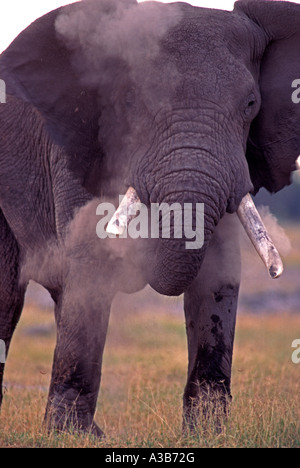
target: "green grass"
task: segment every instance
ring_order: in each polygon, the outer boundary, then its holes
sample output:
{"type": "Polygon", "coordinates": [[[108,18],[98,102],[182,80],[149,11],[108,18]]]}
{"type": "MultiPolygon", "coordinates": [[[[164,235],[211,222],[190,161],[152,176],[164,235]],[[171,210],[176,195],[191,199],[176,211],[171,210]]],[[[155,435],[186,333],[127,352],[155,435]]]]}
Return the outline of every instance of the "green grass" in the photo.
{"type": "Polygon", "coordinates": [[[167,315],[162,310],[154,315],[150,309],[144,313],[113,313],[105,354],[101,390],[96,417],[96,421],[106,434],[106,441],[100,442],[91,437],[75,434],[49,434],[44,431],[42,423],[47,397],[56,332],[52,329],[53,319],[51,314],[27,307],[17,330],[8,360],[5,378],[7,387],[0,419],[0,447],[147,447],[164,448],[199,447],[300,447],[300,366],[291,362],[291,343],[296,338],[300,338],[300,316],[292,315],[258,317],[254,316],[240,316],[238,321],[234,357],[232,391],[234,397],[230,417],[219,434],[212,429],[200,430],[195,434],[183,437],[181,430],[182,418],[182,399],[187,369],[187,355],[184,320],[182,316],[167,315]],[[49,326],[49,333],[33,337],[28,331],[32,325],[38,324],[49,326]]]}

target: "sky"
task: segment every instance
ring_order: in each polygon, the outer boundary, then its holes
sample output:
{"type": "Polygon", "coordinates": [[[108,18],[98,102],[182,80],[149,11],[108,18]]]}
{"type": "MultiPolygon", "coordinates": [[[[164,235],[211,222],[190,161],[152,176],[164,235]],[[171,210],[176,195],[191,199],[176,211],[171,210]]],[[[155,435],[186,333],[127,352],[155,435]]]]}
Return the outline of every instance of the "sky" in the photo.
{"type": "MultiPolygon", "coordinates": [[[[44,14],[59,7],[69,3],[73,3],[72,0],[22,0],[7,0],[0,3],[4,3],[0,7],[0,15],[1,20],[0,27],[0,52],[2,52],[12,41],[15,37],[33,21],[44,14]]],[[[232,10],[234,2],[234,0],[191,0],[187,2],[199,6],[232,10]]],[[[168,2],[168,0],[164,0],[163,1],[168,2]]]]}

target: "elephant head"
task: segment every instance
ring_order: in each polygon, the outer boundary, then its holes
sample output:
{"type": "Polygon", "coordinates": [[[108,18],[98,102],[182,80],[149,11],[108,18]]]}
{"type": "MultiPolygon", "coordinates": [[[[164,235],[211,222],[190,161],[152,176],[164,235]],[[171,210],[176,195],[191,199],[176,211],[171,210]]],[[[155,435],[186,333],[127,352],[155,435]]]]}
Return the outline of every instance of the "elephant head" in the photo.
{"type": "MultiPolygon", "coordinates": [[[[180,295],[197,276],[207,247],[215,228],[226,212],[233,213],[239,210],[246,226],[248,216],[240,207],[245,196],[264,187],[274,193],[288,184],[300,150],[300,106],[292,101],[292,82],[300,76],[299,48],[300,40],[300,6],[292,3],[264,1],[238,1],[233,12],[196,8],[186,4],[137,3],[132,0],[86,0],[54,11],[38,20],[23,32],[2,55],[0,61],[1,78],[6,81],[8,93],[32,104],[42,114],[49,135],[56,144],[64,148],[69,169],[84,188],[94,196],[101,194],[115,196],[133,186],[139,200],[148,206],[152,203],[205,204],[204,246],[195,250],[186,249],[185,239],[161,239],[154,253],[148,254],[145,263],[149,268],[146,276],[152,286],[162,294],[180,295]]],[[[265,254],[274,249],[271,244],[265,254]]]]}

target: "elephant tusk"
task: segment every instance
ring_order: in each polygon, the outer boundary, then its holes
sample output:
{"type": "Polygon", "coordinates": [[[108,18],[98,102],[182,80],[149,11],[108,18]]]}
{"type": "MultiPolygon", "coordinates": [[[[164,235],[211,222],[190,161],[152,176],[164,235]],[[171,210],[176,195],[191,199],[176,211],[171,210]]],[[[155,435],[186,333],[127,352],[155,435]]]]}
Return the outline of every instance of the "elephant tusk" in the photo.
{"type": "Polygon", "coordinates": [[[271,278],[274,279],[278,278],[282,275],[284,268],[281,258],[274,244],[267,231],[250,195],[250,193],[243,198],[237,212],[238,216],[246,232],[262,260],[269,272],[271,278]]]}
{"type": "Polygon", "coordinates": [[[300,170],[300,155],[297,159],[295,165],[296,163],[296,169],[297,171],[300,170]]]}
{"type": "Polygon", "coordinates": [[[135,189],[130,186],[116,211],[107,226],[106,231],[108,234],[119,235],[123,235],[126,230],[130,220],[136,217],[136,212],[139,208],[141,206],[141,202],[135,189]]]}

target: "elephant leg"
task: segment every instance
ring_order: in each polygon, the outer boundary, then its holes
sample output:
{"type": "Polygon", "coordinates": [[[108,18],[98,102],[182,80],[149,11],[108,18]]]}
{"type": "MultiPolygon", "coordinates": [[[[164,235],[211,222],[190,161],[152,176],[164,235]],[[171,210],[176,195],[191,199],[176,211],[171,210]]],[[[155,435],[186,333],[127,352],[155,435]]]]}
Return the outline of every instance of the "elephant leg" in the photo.
{"type": "Polygon", "coordinates": [[[204,426],[213,420],[218,428],[222,419],[227,412],[228,404],[231,399],[230,390],[233,347],[241,269],[240,263],[239,226],[235,215],[226,215],[219,225],[212,240],[201,270],[197,278],[185,295],[184,302],[188,343],[189,363],[187,383],[184,394],[184,428],[194,430],[201,420],[204,426]]]}
{"type": "MultiPolygon", "coordinates": [[[[83,284],[79,282],[77,277],[67,286],[57,299],[56,310],[57,332],[57,342],[55,350],[51,384],[45,418],[46,425],[51,429],[62,431],[72,430],[88,431],[101,438],[103,434],[93,420],[100,386],[102,359],[108,326],[110,310],[110,299],[101,297],[101,292],[91,279],[91,285],[83,284]]],[[[82,272],[82,282],[86,278],[95,278],[92,273],[82,272]]]]}
{"type": "MultiPolygon", "coordinates": [[[[5,356],[1,356],[6,358],[13,334],[20,317],[23,307],[26,287],[19,284],[19,264],[20,258],[19,249],[15,239],[3,215],[2,211],[0,211],[0,330],[1,348],[5,347],[5,356]]],[[[1,406],[3,395],[2,389],[5,363],[0,363],[0,406],[1,406]]]]}

